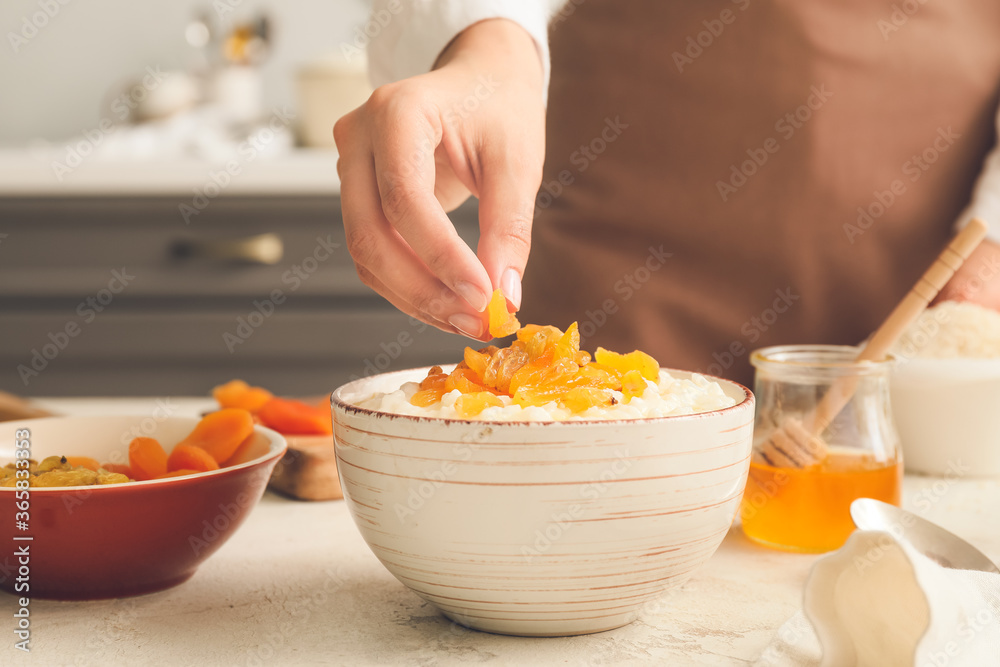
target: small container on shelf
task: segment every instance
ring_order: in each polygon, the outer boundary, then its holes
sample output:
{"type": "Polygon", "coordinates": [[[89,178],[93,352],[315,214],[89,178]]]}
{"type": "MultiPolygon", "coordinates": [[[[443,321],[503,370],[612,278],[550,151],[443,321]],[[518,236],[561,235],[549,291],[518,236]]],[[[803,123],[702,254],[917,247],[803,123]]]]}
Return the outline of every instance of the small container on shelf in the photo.
{"type": "Polygon", "coordinates": [[[856,362],[859,349],[848,346],[814,345],[789,345],[764,348],[753,352],[750,359],[756,370],[754,391],[757,400],[752,461],[741,509],[742,528],[749,539],[769,547],[802,552],[823,552],[841,547],[854,528],[849,512],[851,501],[864,496],[899,505],[902,469],[899,439],[891,413],[888,382],[893,360],[856,362]],[[851,399],[821,430],[814,423],[818,407],[829,392],[846,392],[851,399]],[[795,451],[795,442],[779,437],[789,424],[799,424],[818,446],[812,451],[795,451]]]}

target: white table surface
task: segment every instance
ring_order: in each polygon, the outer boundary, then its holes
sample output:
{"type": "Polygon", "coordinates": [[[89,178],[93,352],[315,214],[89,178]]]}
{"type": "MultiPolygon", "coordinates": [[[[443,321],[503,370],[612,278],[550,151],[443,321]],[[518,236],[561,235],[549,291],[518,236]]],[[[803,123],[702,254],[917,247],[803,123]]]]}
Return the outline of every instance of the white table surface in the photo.
{"type": "MultiPolygon", "coordinates": [[[[195,158],[177,158],[138,160],[88,159],[70,173],[60,177],[53,168],[53,162],[64,160],[63,151],[57,148],[23,149],[0,148],[0,196],[183,196],[190,198],[195,190],[204,192],[214,173],[224,170],[226,166],[195,158]]],[[[337,152],[325,149],[296,149],[283,155],[260,156],[252,160],[238,160],[239,171],[224,188],[224,195],[339,195],[340,183],[336,168],[337,152]]]]}
{"type": "MultiPolygon", "coordinates": [[[[372,555],[358,533],[343,501],[309,503],[290,500],[268,492],[238,532],[187,582],[170,590],[129,599],[88,602],[32,601],[32,652],[14,651],[11,631],[5,629],[2,665],[248,665],[455,665],[473,663],[496,665],[751,665],[781,624],[799,608],[803,583],[816,557],[769,550],[751,544],[735,526],[711,560],[687,584],[648,606],[639,620],[624,628],[588,636],[538,639],[500,636],[471,631],[453,624],[395,580],[372,555]]],[[[973,542],[995,560],[1000,562],[1000,480],[906,477],[903,504],[973,542]]],[[[63,414],[152,414],[157,399],[51,399],[38,402],[63,414]]],[[[168,399],[175,415],[194,414],[212,404],[208,399],[168,399]]],[[[9,595],[0,594],[4,609],[11,608],[9,595]]]]}

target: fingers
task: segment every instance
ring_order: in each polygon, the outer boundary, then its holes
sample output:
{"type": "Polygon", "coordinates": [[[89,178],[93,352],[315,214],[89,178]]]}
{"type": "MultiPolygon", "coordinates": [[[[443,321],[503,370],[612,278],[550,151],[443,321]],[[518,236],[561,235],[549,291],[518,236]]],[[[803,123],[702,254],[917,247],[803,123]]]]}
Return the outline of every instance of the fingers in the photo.
{"type": "Polygon", "coordinates": [[[541,180],[540,165],[534,168],[516,164],[505,157],[497,156],[495,163],[484,163],[479,211],[481,232],[478,253],[494,284],[499,287],[516,310],[521,307],[521,280],[529,255],[535,196],[541,180]]]}
{"type": "Polygon", "coordinates": [[[433,275],[466,301],[478,312],[485,311],[492,290],[490,277],[474,253],[459,236],[435,195],[435,150],[440,139],[440,128],[436,128],[423,115],[416,118],[400,115],[399,122],[389,124],[395,131],[378,133],[373,138],[374,169],[382,211],[386,220],[433,275]]]}
{"type": "Polygon", "coordinates": [[[484,317],[428,271],[427,267],[394,229],[383,215],[381,202],[371,159],[355,156],[350,161],[342,157],[340,167],[342,186],[341,200],[347,244],[362,280],[401,310],[425,322],[446,330],[457,330],[472,338],[481,339],[486,329],[484,317]]]}

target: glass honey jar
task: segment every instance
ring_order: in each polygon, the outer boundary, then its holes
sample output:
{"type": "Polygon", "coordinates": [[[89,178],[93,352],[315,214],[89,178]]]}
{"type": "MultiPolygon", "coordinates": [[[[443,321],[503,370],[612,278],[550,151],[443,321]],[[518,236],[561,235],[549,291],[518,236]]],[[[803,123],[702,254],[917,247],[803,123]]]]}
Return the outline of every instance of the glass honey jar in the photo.
{"type": "Polygon", "coordinates": [[[786,345],[754,350],[750,359],[755,368],[756,409],[753,452],[749,475],[740,511],[743,530],[749,539],[764,545],[785,550],[816,553],[840,548],[854,528],[849,512],[851,501],[864,496],[899,505],[903,472],[900,448],[889,399],[889,376],[892,360],[855,362],[860,349],[849,346],[811,345],[786,345]],[[797,429],[792,435],[809,445],[794,451],[788,436],[793,426],[797,429]]]}

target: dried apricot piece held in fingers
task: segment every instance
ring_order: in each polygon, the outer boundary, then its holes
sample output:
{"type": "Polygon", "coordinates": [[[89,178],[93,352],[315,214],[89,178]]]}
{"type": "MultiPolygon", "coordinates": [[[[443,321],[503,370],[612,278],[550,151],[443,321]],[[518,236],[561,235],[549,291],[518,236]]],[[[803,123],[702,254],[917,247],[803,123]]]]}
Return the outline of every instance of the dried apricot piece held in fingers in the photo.
{"type": "Polygon", "coordinates": [[[515,315],[507,310],[507,301],[500,289],[494,291],[488,306],[489,322],[489,331],[492,336],[496,338],[500,338],[508,336],[518,331],[520,324],[515,315]]]}

